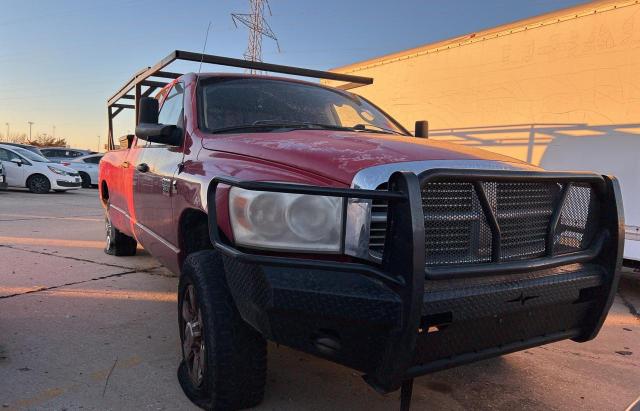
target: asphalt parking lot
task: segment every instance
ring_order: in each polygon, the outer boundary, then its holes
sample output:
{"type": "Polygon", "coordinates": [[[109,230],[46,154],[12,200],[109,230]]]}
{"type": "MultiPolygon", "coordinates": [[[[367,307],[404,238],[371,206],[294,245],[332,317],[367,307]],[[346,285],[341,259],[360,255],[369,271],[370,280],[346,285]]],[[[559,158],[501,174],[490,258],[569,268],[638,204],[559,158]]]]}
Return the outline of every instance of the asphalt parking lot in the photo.
{"type": "MultiPolygon", "coordinates": [[[[96,190],[81,190],[60,194],[38,195],[16,190],[0,192],[0,406],[6,409],[195,409],[183,395],[175,377],[179,356],[176,302],[177,279],[141,249],[136,257],[118,258],[103,254],[103,221],[96,190]]],[[[640,318],[637,314],[638,292],[625,283],[597,340],[582,344],[561,342],[433,374],[416,380],[412,410],[466,409],[557,409],[624,410],[640,393],[640,318]]],[[[281,347],[270,345],[268,383],[262,410],[393,410],[399,408],[398,392],[384,397],[373,391],[351,370],[281,347]]]]}

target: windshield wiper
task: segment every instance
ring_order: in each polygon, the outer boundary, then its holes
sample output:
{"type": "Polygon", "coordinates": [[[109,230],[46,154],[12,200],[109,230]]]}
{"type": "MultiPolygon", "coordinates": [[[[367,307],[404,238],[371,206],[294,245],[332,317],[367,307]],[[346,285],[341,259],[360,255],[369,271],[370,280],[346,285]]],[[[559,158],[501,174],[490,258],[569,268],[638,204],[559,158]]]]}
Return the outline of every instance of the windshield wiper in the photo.
{"type": "Polygon", "coordinates": [[[214,134],[245,130],[260,129],[265,129],[265,130],[277,128],[282,128],[282,125],[268,124],[270,125],[264,124],[244,124],[240,125],[219,128],[208,131],[214,134]]]}
{"type": "Polygon", "coordinates": [[[255,125],[264,125],[277,124],[282,125],[286,127],[297,128],[321,129],[338,130],[347,131],[351,129],[348,127],[336,125],[319,123],[288,120],[259,120],[253,123],[255,125]]]}
{"type": "Polygon", "coordinates": [[[268,119],[266,120],[257,120],[250,124],[245,124],[220,128],[208,131],[213,134],[247,130],[269,130],[286,128],[291,130],[298,129],[319,129],[345,131],[364,131],[380,133],[391,133],[405,136],[405,134],[400,132],[372,124],[357,124],[352,127],[326,124],[289,120],[268,119]],[[367,128],[369,126],[377,127],[375,129],[367,128]]]}
{"type": "Polygon", "coordinates": [[[351,128],[349,129],[381,133],[389,133],[401,135],[405,136],[405,134],[401,132],[383,127],[375,124],[357,124],[348,128],[351,128]],[[372,129],[368,128],[370,126],[378,128],[373,130],[372,129]]]}
{"type": "Polygon", "coordinates": [[[347,127],[337,126],[325,124],[306,122],[279,120],[259,120],[250,124],[246,124],[215,129],[210,131],[210,133],[222,133],[242,130],[277,129],[283,128],[294,129],[298,129],[302,128],[307,129],[319,129],[340,130],[347,131],[352,128],[347,127]]]}

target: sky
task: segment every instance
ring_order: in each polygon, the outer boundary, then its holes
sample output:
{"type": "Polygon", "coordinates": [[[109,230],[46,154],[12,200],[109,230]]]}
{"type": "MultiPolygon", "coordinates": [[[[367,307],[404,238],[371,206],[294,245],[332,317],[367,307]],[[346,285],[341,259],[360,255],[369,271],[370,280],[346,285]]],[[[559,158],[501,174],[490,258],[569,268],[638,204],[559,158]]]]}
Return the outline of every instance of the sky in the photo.
{"type": "MultiPolygon", "coordinates": [[[[207,26],[211,23],[206,53],[241,58],[246,48],[248,33],[244,27],[235,27],[230,16],[231,12],[248,13],[249,0],[120,0],[98,1],[76,0],[0,0],[0,137],[7,133],[7,122],[11,134],[29,132],[29,121],[33,122],[32,136],[43,133],[63,137],[74,147],[95,149],[105,144],[107,131],[106,100],[138,70],[155,63],[175,49],[200,52],[203,48],[207,26]]],[[[271,39],[263,39],[263,61],[324,70],[476,31],[528,17],[584,3],[584,0],[336,0],[311,1],[291,0],[270,0],[272,15],[267,18],[279,40],[280,52],[271,39]]],[[[119,115],[115,127],[117,136],[134,130],[133,117],[119,115]]],[[[167,68],[172,71],[198,71],[198,63],[184,63],[167,68]]],[[[225,71],[218,66],[205,66],[202,71],[225,71]]]]}

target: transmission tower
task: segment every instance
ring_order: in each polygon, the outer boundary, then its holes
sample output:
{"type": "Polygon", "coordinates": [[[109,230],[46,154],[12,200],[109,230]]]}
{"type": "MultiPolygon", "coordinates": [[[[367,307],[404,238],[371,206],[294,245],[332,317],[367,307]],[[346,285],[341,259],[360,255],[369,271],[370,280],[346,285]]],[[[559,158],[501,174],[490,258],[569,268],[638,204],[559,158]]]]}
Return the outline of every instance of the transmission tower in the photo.
{"type": "MultiPolygon", "coordinates": [[[[244,54],[245,59],[251,61],[262,61],[262,36],[267,37],[275,41],[279,52],[280,50],[278,40],[276,36],[264,16],[265,5],[271,17],[271,10],[268,0],[249,0],[250,4],[251,13],[232,13],[231,15],[235,26],[238,27],[238,23],[240,23],[249,29],[249,39],[247,48],[244,54]]],[[[256,73],[258,70],[250,70],[251,73],[256,73]]]]}

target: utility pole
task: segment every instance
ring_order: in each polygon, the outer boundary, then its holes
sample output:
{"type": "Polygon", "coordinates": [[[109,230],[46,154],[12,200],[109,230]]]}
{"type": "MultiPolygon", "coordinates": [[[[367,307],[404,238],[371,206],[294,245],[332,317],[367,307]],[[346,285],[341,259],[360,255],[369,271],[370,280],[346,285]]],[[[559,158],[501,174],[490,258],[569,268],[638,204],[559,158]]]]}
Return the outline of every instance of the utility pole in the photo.
{"type": "Polygon", "coordinates": [[[9,142],[10,140],[10,125],[7,121],[5,124],[7,129],[6,137],[6,141],[9,142]]]}
{"type": "Polygon", "coordinates": [[[53,127],[53,138],[55,139],[56,126],[54,124],[53,127]]]}
{"type": "MultiPolygon", "coordinates": [[[[232,13],[231,15],[235,26],[238,27],[238,22],[245,26],[249,29],[249,39],[247,48],[244,54],[245,60],[254,61],[262,61],[262,36],[270,38],[275,41],[279,52],[280,50],[279,43],[275,34],[264,17],[264,12],[265,4],[271,16],[271,10],[268,0],[249,0],[250,4],[251,13],[232,13]]],[[[255,73],[258,71],[251,69],[250,73],[255,73]]]]}
{"type": "Polygon", "coordinates": [[[98,147],[97,151],[100,152],[100,142],[101,138],[99,134],[97,137],[98,137],[98,147]]]}
{"type": "Polygon", "coordinates": [[[28,120],[29,128],[29,141],[31,141],[32,137],[32,125],[36,123],[29,121],[28,120]]]}

